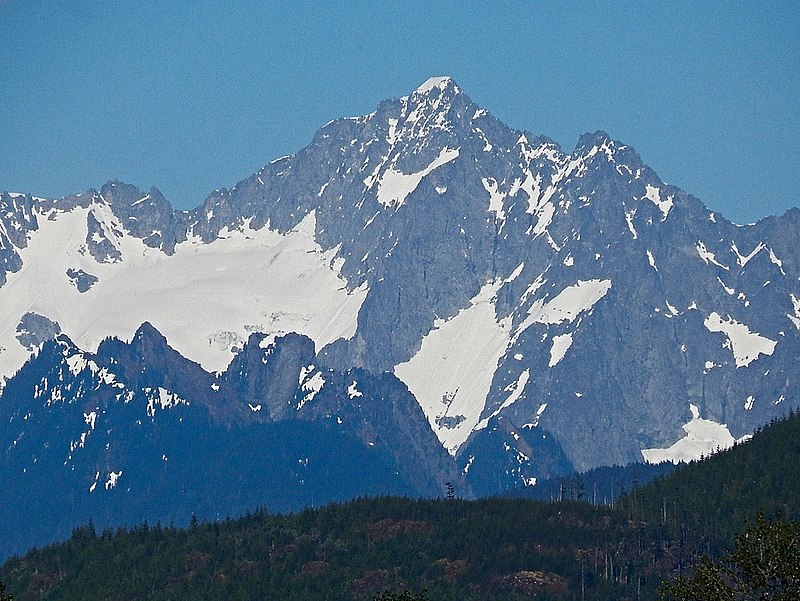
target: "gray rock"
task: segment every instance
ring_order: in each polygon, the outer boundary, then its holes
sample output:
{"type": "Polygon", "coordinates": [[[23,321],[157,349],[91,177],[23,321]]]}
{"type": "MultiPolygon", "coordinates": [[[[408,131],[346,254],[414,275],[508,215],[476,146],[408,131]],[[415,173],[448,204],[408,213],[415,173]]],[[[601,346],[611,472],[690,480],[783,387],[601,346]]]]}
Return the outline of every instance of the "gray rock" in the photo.
{"type": "Polygon", "coordinates": [[[98,280],[97,276],[88,273],[81,269],[70,268],[66,270],[66,274],[71,283],[79,292],[84,293],[90,290],[91,288],[98,280]]]}
{"type": "Polygon", "coordinates": [[[54,338],[61,333],[61,329],[58,323],[36,313],[30,312],[23,316],[16,329],[17,332],[16,337],[20,344],[31,352],[43,343],[54,338]]]}

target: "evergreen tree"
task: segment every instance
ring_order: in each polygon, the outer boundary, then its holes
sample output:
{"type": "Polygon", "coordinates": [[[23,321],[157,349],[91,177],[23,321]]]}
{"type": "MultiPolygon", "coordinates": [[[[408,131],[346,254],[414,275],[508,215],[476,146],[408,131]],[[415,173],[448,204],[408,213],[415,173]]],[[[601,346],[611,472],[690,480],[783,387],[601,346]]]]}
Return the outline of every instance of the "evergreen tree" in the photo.
{"type": "Polygon", "coordinates": [[[783,519],[768,521],[760,514],[745,532],[737,536],[734,551],[726,555],[719,561],[712,561],[705,556],[691,577],[682,577],[664,585],[660,592],[660,599],[680,601],[737,601],[744,600],[795,601],[800,598],[800,522],[783,519]]]}
{"type": "Polygon", "coordinates": [[[406,589],[403,593],[399,594],[387,591],[374,597],[374,601],[430,601],[426,591],[423,591],[417,595],[413,594],[406,589]]]}

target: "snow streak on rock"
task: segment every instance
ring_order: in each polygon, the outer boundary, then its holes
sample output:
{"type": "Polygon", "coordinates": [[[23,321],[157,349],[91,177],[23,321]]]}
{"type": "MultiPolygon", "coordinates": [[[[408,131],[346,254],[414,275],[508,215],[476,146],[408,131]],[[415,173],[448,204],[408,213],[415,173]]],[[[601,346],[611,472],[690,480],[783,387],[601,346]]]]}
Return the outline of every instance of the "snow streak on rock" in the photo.
{"type": "Polygon", "coordinates": [[[495,297],[502,281],[486,283],[470,305],[449,320],[437,320],[433,328],[423,339],[421,348],[411,360],[396,366],[395,373],[409,388],[418,400],[434,431],[449,453],[454,454],[479,421],[498,363],[508,348],[510,324],[508,320],[498,321],[494,305],[495,297]]]}

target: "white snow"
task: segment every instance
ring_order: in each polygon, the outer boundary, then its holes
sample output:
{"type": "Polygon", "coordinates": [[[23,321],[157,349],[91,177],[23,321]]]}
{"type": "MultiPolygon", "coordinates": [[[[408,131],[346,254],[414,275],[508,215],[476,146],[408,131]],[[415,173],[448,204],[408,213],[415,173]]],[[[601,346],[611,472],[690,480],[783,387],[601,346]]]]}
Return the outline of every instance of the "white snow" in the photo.
{"type": "Polygon", "coordinates": [[[515,280],[522,272],[525,264],[524,261],[519,264],[509,276],[510,277],[506,278],[506,282],[510,282],[515,280]]]}
{"type": "Polygon", "coordinates": [[[97,413],[96,411],[92,411],[84,414],[84,419],[85,423],[89,426],[90,430],[94,430],[96,425],[97,413]]]}
{"type": "Polygon", "coordinates": [[[542,175],[538,172],[535,177],[529,169],[524,170],[525,180],[516,179],[513,183],[511,190],[509,192],[509,196],[515,196],[520,189],[524,191],[528,197],[528,206],[525,213],[532,214],[538,214],[544,207],[545,202],[541,202],[541,189],[542,175]]]}
{"type": "Polygon", "coordinates": [[[409,388],[420,404],[438,438],[450,453],[454,454],[478,423],[497,367],[509,344],[510,319],[498,321],[495,309],[495,297],[504,280],[486,283],[468,306],[449,320],[437,319],[433,328],[423,339],[420,350],[408,361],[396,366],[394,372],[409,388]],[[463,416],[463,420],[454,427],[448,428],[437,424],[437,418],[463,416]]]}
{"type": "Polygon", "coordinates": [[[792,293],[790,296],[792,302],[793,310],[793,314],[788,314],[786,315],[799,331],[800,329],[800,300],[792,293]]]}
{"type": "MultiPolygon", "coordinates": [[[[503,410],[517,402],[521,396],[530,378],[530,369],[526,369],[521,372],[516,381],[506,387],[504,391],[509,393],[505,400],[488,416],[480,421],[475,428],[476,430],[485,428],[490,420],[497,415],[503,410]]],[[[537,422],[539,415],[541,414],[537,414],[537,422]]]]}
{"type": "Polygon", "coordinates": [[[673,197],[669,196],[665,199],[661,199],[661,190],[657,187],[653,186],[650,184],[646,184],[646,192],[642,200],[647,199],[654,203],[663,214],[662,221],[666,219],[673,205],[673,197]]]}
{"type": "Polygon", "coordinates": [[[416,89],[414,93],[421,94],[425,94],[437,88],[441,90],[445,89],[452,80],[449,76],[441,76],[437,77],[432,77],[427,80],[416,89]]]}
{"type": "Polygon", "coordinates": [[[755,332],[751,331],[747,325],[740,323],[729,317],[723,319],[717,312],[712,312],[704,321],[705,327],[711,332],[722,332],[728,338],[723,346],[732,350],[735,359],[736,367],[745,367],[757,359],[761,354],[768,355],[772,354],[777,343],[755,332]]]}
{"type": "MultiPolygon", "coordinates": [[[[112,471],[108,474],[108,478],[104,485],[106,490],[114,489],[116,486],[119,479],[124,471],[120,470],[117,472],[112,471]]],[[[92,492],[92,490],[89,491],[92,492]]]]}
{"type": "Polygon", "coordinates": [[[77,353],[70,356],[65,359],[65,360],[72,375],[77,376],[87,365],[87,361],[82,353],[77,353]]]}
{"type": "Polygon", "coordinates": [[[726,292],[728,294],[732,296],[736,294],[736,293],[735,289],[729,287],[723,282],[721,278],[717,277],[717,279],[720,284],[726,292]]]}
{"type": "Polygon", "coordinates": [[[403,205],[407,197],[416,189],[423,178],[439,167],[453,160],[459,156],[459,149],[452,149],[444,147],[437,157],[424,169],[415,173],[408,174],[397,171],[392,167],[387,168],[378,182],[377,199],[384,207],[398,208],[403,205]]]}
{"type": "Polygon", "coordinates": [[[528,315],[517,330],[517,336],[532,324],[537,323],[552,325],[567,322],[573,322],[581,313],[591,310],[594,305],[607,294],[611,287],[611,280],[579,280],[576,284],[566,287],[557,296],[546,302],[542,299],[536,299],[528,310],[528,315]]]}
{"type": "Polygon", "coordinates": [[[627,226],[632,235],[633,239],[638,239],[638,234],[634,226],[633,219],[637,210],[633,209],[632,210],[623,212],[625,217],[627,226]]]}
{"type": "MultiPolygon", "coordinates": [[[[294,230],[283,235],[266,227],[255,231],[245,224],[225,238],[203,245],[197,237],[178,245],[172,257],[144,245],[141,241],[125,233],[119,224],[107,228],[111,241],[122,253],[122,262],[98,264],[85,249],[87,214],[91,211],[106,224],[113,219],[106,205],[95,204],[90,207],[39,215],[39,228],[20,252],[24,268],[10,276],[0,292],[0,347],[6,348],[0,355],[0,377],[13,375],[31,354],[15,340],[16,327],[23,314],[32,311],[54,320],[79,347],[92,353],[108,335],[128,340],[144,321],[152,323],[178,352],[202,365],[207,371],[223,371],[233,356],[230,349],[208,343],[219,332],[233,332],[245,340],[250,332],[245,325],[272,335],[293,331],[310,336],[319,348],[341,337],[350,338],[355,332],[357,315],[368,291],[366,285],[350,292],[339,270],[342,262],[334,260],[335,248],[324,253],[315,240],[315,214],[310,212],[294,230]],[[81,269],[100,278],[87,293],[79,293],[65,274],[68,268],[81,269]],[[111,230],[123,231],[123,236],[115,236],[111,230]]],[[[73,358],[69,368],[78,370],[82,360],[73,358]]]]}
{"type": "Polygon", "coordinates": [[[551,368],[556,366],[563,358],[573,342],[572,334],[571,332],[565,334],[553,336],[552,345],[550,352],[550,359],[548,365],[551,368]]]}
{"type": "Polygon", "coordinates": [[[769,257],[771,262],[776,265],[779,269],[781,274],[785,276],[786,274],[782,267],[783,263],[775,254],[773,250],[770,247],[769,252],[769,257]]]}
{"type": "Polygon", "coordinates": [[[300,386],[302,391],[306,393],[306,394],[299,402],[296,408],[298,411],[308,402],[312,401],[322,388],[326,382],[321,371],[317,371],[309,379],[308,374],[310,373],[316,368],[312,365],[308,371],[302,370],[300,376],[300,386]]]}
{"type": "Polygon", "coordinates": [[[544,204],[537,214],[538,216],[537,223],[530,229],[528,233],[533,235],[538,236],[546,232],[547,227],[552,223],[552,220],[555,213],[555,205],[549,202],[544,204]]]}
{"type": "Polygon", "coordinates": [[[714,253],[708,250],[703,242],[698,241],[696,245],[696,249],[701,259],[707,264],[713,264],[717,266],[726,270],[730,270],[728,267],[718,262],[716,258],[714,253]]]}
{"type": "Polygon", "coordinates": [[[180,404],[188,405],[189,403],[172,392],[159,386],[155,391],[149,388],[144,389],[148,399],[148,403],[146,407],[146,414],[150,417],[154,417],[158,408],[164,410],[180,404]]]}
{"type": "Polygon", "coordinates": [[[737,247],[735,243],[732,244],[731,249],[737,257],[737,261],[740,266],[743,267],[754,257],[762,250],[766,248],[766,245],[762,242],[757,245],[750,253],[746,255],[742,255],[737,247]]]}
{"type": "Polygon", "coordinates": [[[649,264],[656,271],[658,271],[654,257],[651,251],[647,250],[646,252],[649,264]]]}
{"type": "Polygon", "coordinates": [[[544,412],[548,404],[543,402],[538,408],[535,416],[533,421],[529,423],[524,424],[523,428],[531,429],[537,427],[539,423],[541,416],[544,412]]]}
{"type": "Polygon", "coordinates": [[[357,389],[357,383],[354,379],[350,385],[349,385],[347,390],[348,396],[351,400],[357,397],[362,397],[363,393],[357,389]]]}
{"type": "Polygon", "coordinates": [[[490,197],[488,211],[495,213],[495,219],[501,221],[505,219],[504,201],[506,194],[498,191],[498,182],[493,178],[482,178],[482,182],[485,190],[489,193],[490,197]]]}
{"type": "MultiPolygon", "coordinates": [[[[687,434],[668,448],[660,448],[645,449],[641,450],[644,460],[648,463],[662,463],[668,461],[675,463],[692,461],[708,455],[718,450],[723,450],[732,446],[735,441],[727,426],[710,420],[700,418],[699,409],[695,404],[689,404],[693,418],[681,427],[687,434]]],[[[739,440],[746,440],[747,436],[739,440]]]]}
{"type": "Polygon", "coordinates": [[[748,396],[745,402],[744,407],[745,411],[750,411],[754,405],[755,397],[751,395],[752,396],[748,396]]]}

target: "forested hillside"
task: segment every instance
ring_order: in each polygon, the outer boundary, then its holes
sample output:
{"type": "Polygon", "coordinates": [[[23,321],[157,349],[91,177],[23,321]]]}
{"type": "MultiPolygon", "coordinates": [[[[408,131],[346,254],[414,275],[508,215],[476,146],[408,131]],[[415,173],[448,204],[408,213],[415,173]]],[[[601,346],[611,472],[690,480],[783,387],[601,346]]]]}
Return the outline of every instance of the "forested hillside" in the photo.
{"type": "Polygon", "coordinates": [[[733,544],[734,534],[741,530],[744,522],[752,519],[761,511],[767,517],[783,517],[793,520],[800,519],[800,414],[792,413],[784,420],[775,420],[766,427],[756,432],[752,438],[725,451],[714,454],[706,460],[680,466],[667,477],[657,478],[647,486],[637,489],[622,500],[619,506],[637,518],[652,523],[664,523],[706,539],[713,550],[733,544]]]}
{"type": "Polygon", "coordinates": [[[683,466],[626,496],[613,508],[572,501],[544,502],[525,499],[419,500],[391,497],[365,499],[284,516],[258,512],[237,520],[192,524],[182,530],[170,525],[145,525],[129,530],[96,532],[91,525],[76,530],[71,540],[10,560],[0,567],[0,577],[17,601],[56,599],[290,599],[369,600],[385,592],[427,592],[430,600],[607,599],[655,599],[661,579],[687,574],[703,554],[717,555],[759,512],[798,519],[798,467],[800,463],[800,416],[795,415],[761,430],[749,441],[697,463],[683,466]]]}

